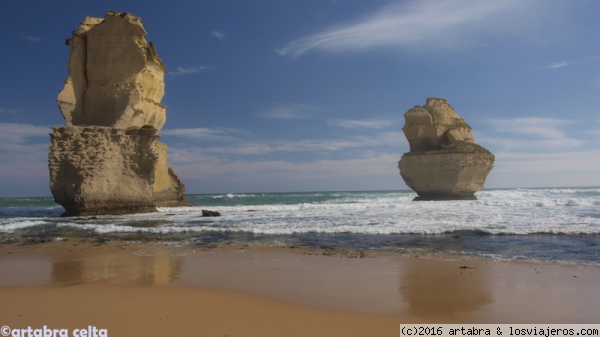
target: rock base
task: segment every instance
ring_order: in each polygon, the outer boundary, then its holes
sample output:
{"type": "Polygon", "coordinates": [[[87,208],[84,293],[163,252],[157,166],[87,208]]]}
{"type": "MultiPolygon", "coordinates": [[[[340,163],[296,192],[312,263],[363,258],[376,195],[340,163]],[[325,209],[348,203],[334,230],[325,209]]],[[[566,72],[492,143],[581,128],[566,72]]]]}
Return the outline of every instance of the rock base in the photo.
{"type": "Polygon", "coordinates": [[[427,193],[421,192],[418,196],[413,199],[413,201],[438,201],[461,200],[478,200],[474,193],[459,194],[455,193],[427,193]]]}
{"type": "Polygon", "coordinates": [[[401,175],[407,185],[418,193],[418,197],[414,200],[476,200],[475,192],[483,189],[486,178],[493,166],[494,160],[494,155],[482,148],[469,144],[469,148],[459,151],[455,149],[409,153],[404,154],[398,164],[401,175]],[[468,150],[473,147],[472,151],[468,150]]]}
{"type": "Polygon", "coordinates": [[[184,201],[185,188],[167,164],[166,157],[166,145],[159,143],[157,131],[153,129],[134,129],[128,130],[106,127],[75,127],[53,128],[49,155],[50,187],[54,200],[65,208],[64,216],[72,216],[150,212],[156,211],[156,206],[176,206],[189,205],[184,201]]]}

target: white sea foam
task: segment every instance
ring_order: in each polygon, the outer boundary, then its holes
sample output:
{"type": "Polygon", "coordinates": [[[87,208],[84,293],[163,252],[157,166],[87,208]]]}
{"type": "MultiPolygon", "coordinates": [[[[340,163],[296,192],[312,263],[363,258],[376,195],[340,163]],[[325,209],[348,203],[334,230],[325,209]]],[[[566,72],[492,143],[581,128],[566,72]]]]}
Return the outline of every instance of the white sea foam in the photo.
{"type": "MultiPolygon", "coordinates": [[[[0,231],[7,232],[48,223],[102,233],[130,232],[135,233],[189,233],[207,231],[240,231],[263,234],[322,233],[399,234],[438,234],[459,231],[478,231],[493,234],[516,234],[520,235],[542,233],[565,234],[600,234],[600,189],[522,189],[482,191],[477,194],[479,201],[456,201],[412,202],[415,194],[403,192],[391,193],[325,193],[274,195],[264,194],[222,195],[223,204],[212,204],[209,208],[220,212],[224,216],[211,218],[201,217],[201,210],[208,206],[159,208],[159,212],[121,216],[101,216],[89,219],[81,218],[75,221],[52,218],[22,218],[0,219],[0,231]]],[[[206,196],[204,200],[216,200],[211,196],[206,196]]]]}
{"type": "Polygon", "coordinates": [[[153,233],[158,234],[181,233],[193,231],[199,232],[206,230],[211,230],[210,228],[194,227],[165,226],[163,227],[135,227],[126,225],[106,224],[99,225],[95,224],[87,224],[65,223],[63,224],[58,224],[57,227],[69,227],[84,230],[92,230],[96,233],[102,234],[111,233],[118,233],[122,232],[133,233],[153,233]]]}
{"type": "MultiPolygon", "coordinates": [[[[248,212],[249,205],[227,206],[219,206],[215,208],[225,216],[218,218],[201,218],[199,214],[202,207],[159,209],[164,213],[170,213],[174,223],[192,225],[187,230],[208,230],[243,231],[268,234],[282,234],[315,232],[324,233],[344,233],[382,234],[405,233],[436,234],[457,231],[471,230],[487,232],[491,234],[523,234],[542,233],[575,234],[583,233],[600,234],[600,215],[596,209],[599,197],[573,198],[556,197],[578,193],[573,190],[564,191],[560,190],[543,191],[535,190],[521,190],[503,191],[483,192],[476,201],[411,202],[413,195],[390,195],[367,196],[350,200],[338,200],[319,203],[305,203],[278,205],[257,205],[251,207],[254,212],[248,212]]],[[[167,226],[153,230],[172,232],[177,229],[167,226]]]]}
{"type": "Polygon", "coordinates": [[[44,221],[18,220],[20,221],[17,221],[9,222],[3,221],[4,223],[0,222],[0,232],[5,233],[10,233],[15,231],[15,230],[36,226],[46,224],[46,222],[44,221]]]}

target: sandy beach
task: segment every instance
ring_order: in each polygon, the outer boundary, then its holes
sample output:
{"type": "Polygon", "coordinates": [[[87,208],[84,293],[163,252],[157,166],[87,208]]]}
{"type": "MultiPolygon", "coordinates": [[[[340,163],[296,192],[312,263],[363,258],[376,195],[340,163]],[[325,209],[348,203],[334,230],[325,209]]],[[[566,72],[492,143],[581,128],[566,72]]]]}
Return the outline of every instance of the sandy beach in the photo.
{"type": "Polygon", "coordinates": [[[14,328],[42,328],[73,329],[91,326],[106,330],[112,336],[398,336],[400,323],[598,323],[597,309],[600,302],[600,270],[591,267],[508,262],[448,256],[373,255],[362,252],[251,248],[243,247],[204,249],[187,245],[110,242],[97,245],[79,238],[31,245],[3,244],[0,248],[0,310],[1,324],[14,328]]]}

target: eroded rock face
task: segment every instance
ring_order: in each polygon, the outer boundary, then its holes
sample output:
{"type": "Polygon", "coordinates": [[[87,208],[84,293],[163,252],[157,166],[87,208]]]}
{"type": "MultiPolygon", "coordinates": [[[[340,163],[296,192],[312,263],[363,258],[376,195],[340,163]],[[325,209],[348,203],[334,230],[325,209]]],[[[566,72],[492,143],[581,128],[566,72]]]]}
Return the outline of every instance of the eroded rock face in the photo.
{"type": "Polygon", "coordinates": [[[104,19],[86,17],[84,21],[67,41],[70,48],[68,67],[70,77],[65,80],[64,86],[57,99],[61,111],[66,120],[66,126],[79,126],[94,125],[121,128],[149,125],[160,131],[166,120],[166,107],[159,103],[164,95],[164,75],[166,70],[152,43],[147,43],[144,37],[146,33],[139,18],[127,13],[109,12],[104,19]]]}
{"type": "Polygon", "coordinates": [[[484,188],[485,181],[493,166],[495,157],[486,149],[476,144],[469,125],[463,120],[445,100],[438,98],[428,98],[426,103],[423,107],[417,106],[404,113],[405,125],[403,130],[410,146],[410,152],[404,154],[398,164],[402,178],[409,187],[416,191],[419,196],[416,200],[443,200],[476,199],[474,193],[484,188]]]}
{"type": "Polygon", "coordinates": [[[185,188],[167,162],[167,146],[157,141],[159,131],[166,119],[166,108],[160,104],[164,91],[164,74],[166,70],[152,45],[144,40],[145,31],[139,18],[127,13],[108,12],[105,19],[86,18],[68,41],[70,47],[69,70],[70,74],[57,98],[58,105],[65,119],[65,127],[53,128],[49,155],[50,187],[55,200],[66,209],[65,215],[117,214],[156,211],[156,206],[176,206],[187,205],[184,199],[185,188]]]}
{"type": "Polygon", "coordinates": [[[94,126],[90,127],[72,127],[52,128],[49,162],[52,193],[56,202],[62,205],[66,210],[65,215],[85,215],[114,214],[155,211],[153,192],[153,184],[158,157],[155,151],[155,144],[158,137],[154,130],[130,130],[94,126]]]}
{"type": "Polygon", "coordinates": [[[475,143],[475,140],[471,132],[471,128],[454,110],[444,99],[434,98],[428,98],[426,103],[423,107],[417,106],[404,113],[405,125],[403,128],[404,133],[409,143],[411,152],[422,151],[428,151],[441,149],[444,145],[461,142],[475,143]]]}
{"type": "Polygon", "coordinates": [[[185,188],[171,167],[169,167],[167,160],[167,145],[159,142],[155,142],[153,150],[157,158],[154,180],[153,193],[155,204],[159,207],[166,207],[186,205],[184,201],[185,193],[185,188]]]}

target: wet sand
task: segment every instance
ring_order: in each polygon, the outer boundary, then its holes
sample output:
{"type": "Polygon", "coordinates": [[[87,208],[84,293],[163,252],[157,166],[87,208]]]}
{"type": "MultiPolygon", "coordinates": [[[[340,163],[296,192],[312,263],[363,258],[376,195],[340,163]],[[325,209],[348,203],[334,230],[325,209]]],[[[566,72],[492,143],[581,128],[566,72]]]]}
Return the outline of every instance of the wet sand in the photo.
{"type": "Polygon", "coordinates": [[[597,313],[600,308],[600,270],[589,267],[507,262],[453,257],[373,256],[350,258],[356,254],[333,254],[329,252],[268,249],[223,249],[201,250],[192,246],[111,243],[98,245],[75,240],[21,246],[12,244],[0,245],[0,324],[16,328],[80,328],[90,326],[107,329],[110,336],[349,336],[398,336],[400,323],[600,323],[597,313]]]}

